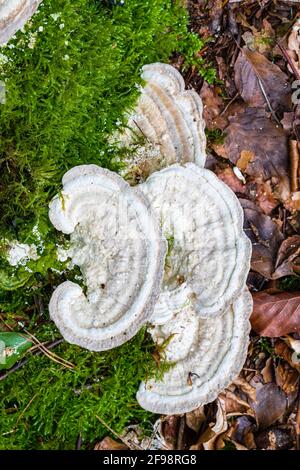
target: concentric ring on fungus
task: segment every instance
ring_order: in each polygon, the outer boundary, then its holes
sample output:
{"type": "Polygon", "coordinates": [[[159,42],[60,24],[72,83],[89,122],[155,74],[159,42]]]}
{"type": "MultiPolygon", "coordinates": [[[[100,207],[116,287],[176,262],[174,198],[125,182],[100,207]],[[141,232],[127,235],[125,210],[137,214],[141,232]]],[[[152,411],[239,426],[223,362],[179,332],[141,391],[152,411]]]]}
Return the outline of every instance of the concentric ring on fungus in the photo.
{"type": "Polygon", "coordinates": [[[12,36],[20,29],[24,26],[24,25],[35,12],[42,0],[0,0],[0,44],[7,43],[12,36]]]}
{"type": "Polygon", "coordinates": [[[71,235],[71,246],[69,253],[73,263],[80,267],[87,288],[86,297],[80,286],[69,281],[63,283],[54,290],[49,306],[50,315],[66,340],[91,350],[99,351],[113,348],[125,342],[135,335],[151,316],[160,291],[166,247],[159,225],[153,216],[147,198],[136,188],[131,188],[119,175],[94,165],[81,165],[67,172],[63,178],[63,190],[50,204],[49,218],[58,230],[71,235]]]}
{"type": "Polygon", "coordinates": [[[161,381],[150,380],[141,384],[137,396],[138,403],[145,409],[154,413],[165,414],[179,414],[188,412],[216,399],[219,393],[231,383],[239,373],[246,359],[250,326],[249,317],[252,310],[252,297],[248,290],[244,289],[230,308],[217,318],[201,319],[191,307],[187,307],[176,314],[163,325],[156,325],[150,331],[155,342],[160,345],[165,344],[164,350],[166,362],[176,363],[165,373],[161,381]]]}
{"type": "Polygon", "coordinates": [[[168,317],[190,303],[199,315],[203,317],[220,314],[229,307],[244,287],[250,266],[251,250],[251,243],[243,231],[243,212],[240,204],[234,193],[210,171],[199,167],[190,162],[184,165],[173,165],[151,175],[141,188],[150,201],[153,210],[157,215],[162,226],[163,233],[170,244],[166,260],[162,290],[153,317],[158,321],[165,322],[168,317]]]}

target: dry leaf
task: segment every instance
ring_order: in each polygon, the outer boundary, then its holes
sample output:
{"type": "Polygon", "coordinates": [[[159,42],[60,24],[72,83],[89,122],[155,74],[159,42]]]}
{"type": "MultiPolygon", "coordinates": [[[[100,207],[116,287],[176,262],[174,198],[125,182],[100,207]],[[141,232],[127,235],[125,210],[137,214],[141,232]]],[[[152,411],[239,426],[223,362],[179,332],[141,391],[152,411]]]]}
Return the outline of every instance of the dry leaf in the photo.
{"type": "Polygon", "coordinates": [[[255,411],[256,415],[256,419],[257,423],[260,428],[267,428],[279,419],[283,415],[286,410],[287,402],[285,394],[280,387],[273,383],[268,383],[257,388],[256,398],[256,402],[252,402],[252,406],[255,411]]]}
{"type": "Polygon", "coordinates": [[[246,192],[246,187],[241,181],[234,173],[231,167],[228,165],[227,167],[223,168],[217,168],[216,167],[215,172],[220,180],[221,180],[228,186],[236,193],[243,194],[246,192]]]}
{"type": "Polygon", "coordinates": [[[289,157],[287,137],[283,129],[268,119],[263,109],[253,108],[247,108],[245,111],[229,118],[230,123],[225,132],[225,148],[232,163],[236,164],[241,159],[242,155],[251,155],[245,171],[248,175],[261,178],[266,181],[273,177],[274,185],[277,185],[277,191],[282,200],[286,199],[289,194],[289,184],[288,173],[289,157]]]}
{"type": "Polygon", "coordinates": [[[283,237],[278,227],[269,216],[265,215],[254,203],[245,199],[239,199],[244,210],[244,228],[245,232],[252,242],[252,251],[251,266],[252,270],[259,273],[266,278],[271,279],[275,268],[276,259],[279,247],[283,239],[283,237]]]}
{"type": "Polygon", "coordinates": [[[128,450],[128,448],[125,444],[117,442],[111,438],[107,436],[102,441],[98,443],[94,446],[94,450],[98,450],[102,451],[113,450],[113,451],[118,450],[128,450]]]}
{"type": "Polygon", "coordinates": [[[198,433],[203,423],[205,422],[206,418],[205,412],[203,406],[200,406],[200,407],[188,413],[186,413],[186,425],[191,429],[197,433],[198,433]]]}
{"type": "Polygon", "coordinates": [[[253,328],[260,336],[279,337],[292,332],[300,332],[300,292],[284,292],[277,294],[271,295],[265,292],[253,293],[253,302],[254,300],[253,312],[250,319],[253,328]]]}
{"type": "Polygon", "coordinates": [[[280,340],[276,340],[274,346],[275,353],[284,359],[291,367],[295,369],[300,373],[300,362],[297,354],[291,350],[285,342],[280,340]]]}
{"type": "Polygon", "coordinates": [[[255,443],[259,449],[268,450],[283,450],[292,448],[293,442],[290,433],[286,430],[278,428],[273,427],[268,430],[262,431],[255,436],[255,443]]]}
{"type": "Polygon", "coordinates": [[[243,48],[239,55],[235,65],[235,81],[237,89],[244,100],[249,106],[257,108],[266,106],[268,100],[273,111],[280,111],[281,112],[290,110],[292,105],[291,100],[291,87],[288,81],[287,75],[283,73],[279,67],[271,62],[263,55],[258,52],[243,48]]]}
{"type": "MultiPolygon", "coordinates": [[[[295,68],[299,70],[300,72],[300,19],[298,19],[295,23],[289,36],[288,41],[288,47],[287,51],[293,64],[294,64],[295,68]]],[[[292,74],[293,72],[292,67],[288,66],[289,69],[292,74]]]]}
{"type": "Polygon", "coordinates": [[[205,121],[207,129],[211,130],[218,129],[223,129],[227,126],[228,122],[226,118],[219,116],[224,107],[224,103],[219,93],[220,89],[211,85],[210,86],[205,80],[200,92],[200,96],[203,102],[203,117],[205,121]]]}
{"type": "Polygon", "coordinates": [[[275,271],[273,275],[273,279],[277,279],[281,277],[296,274],[300,275],[300,235],[295,235],[290,237],[283,241],[278,252],[277,259],[275,267],[275,271]]]}

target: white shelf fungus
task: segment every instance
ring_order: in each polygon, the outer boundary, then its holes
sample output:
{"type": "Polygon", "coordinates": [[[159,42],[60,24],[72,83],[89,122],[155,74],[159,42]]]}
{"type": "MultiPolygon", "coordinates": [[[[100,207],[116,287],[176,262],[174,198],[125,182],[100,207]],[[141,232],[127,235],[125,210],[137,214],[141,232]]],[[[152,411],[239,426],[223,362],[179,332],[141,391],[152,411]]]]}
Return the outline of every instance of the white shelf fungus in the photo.
{"type": "Polygon", "coordinates": [[[230,308],[223,315],[216,318],[201,319],[191,307],[187,307],[176,314],[163,325],[156,325],[150,331],[155,342],[164,347],[165,359],[171,363],[176,363],[165,373],[162,381],[150,380],[146,383],[142,383],[137,394],[138,403],[145,409],[155,413],[170,414],[185,413],[214,400],[223,389],[230,384],[239,373],[246,358],[250,327],[249,318],[252,308],[252,298],[248,290],[244,290],[230,308]]]}
{"type": "Polygon", "coordinates": [[[154,312],[154,318],[163,323],[175,312],[190,303],[201,317],[220,314],[229,307],[244,287],[250,265],[251,245],[243,230],[243,212],[238,200],[232,191],[210,171],[196,166],[191,162],[184,166],[174,165],[153,174],[141,187],[150,202],[160,221],[165,236],[169,243],[169,247],[165,265],[164,279],[160,296],[154,312]]]}
{"type": "Polygon", "coordinates": [[[128,128],[121,139],[123,145],[130,145],[135,135],[145,138],[145,145],[138,146],[134,163],[148,174],[160,168],[176,163],[193,162],[203,168],[206,157],[205,151],[206,145],[206,139],[204,131],[205,124],[202,115],[203,107],[201,99],[194,90],[185,90],[185,85],[182,75],[171,65],[160,63],[153,63],[142,67],[142,77],[146,82],[135,110],[128,120],[128,128]]]}
{"type": "Polygon", "coordinates": [[[21,29],[28,20],[34,13],[37,9],[42,0],[0,0],[0,44],[6,43],[19,29],[21,29]]]}
{"type": "Polygon", "coordinates": [[[95,351],[110,349],[127,341],[145,324],[152,312],[158,295],[163,274],[163,266],[166,249],[166,244],[161,235],[161,229],[152,214],[147,200],[141,191],[131,187],[118,175],[95,165],[82,165],[69,170],[63,178],[63,191],[51,201],[49,216],[51,221],[58,230],[71,235],[71,245],[70,254],[73,263],[80,267],[87,287],[86,297],[81,287],[73,282],[67,281],[57,287],[52,296],[49,307],[50,315],[65,338],[70,342],[95,351]]]}

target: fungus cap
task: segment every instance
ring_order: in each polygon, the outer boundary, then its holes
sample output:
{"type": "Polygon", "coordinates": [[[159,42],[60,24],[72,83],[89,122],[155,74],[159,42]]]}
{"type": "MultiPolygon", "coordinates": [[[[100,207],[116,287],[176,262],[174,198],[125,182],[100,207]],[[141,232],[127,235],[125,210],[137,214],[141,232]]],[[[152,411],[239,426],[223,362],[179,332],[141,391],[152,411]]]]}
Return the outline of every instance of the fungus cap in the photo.
{"type": "Polygon", "coordinates": [[[69,251],[73,264],[79,266],[86,284],[87,292],[86,297],[80,286],[69,281],[63,283],[54,290],[49,306],[50,315],[65,338],[70,342],[95,351],[109,349],[119,345],[130,339],[145,323],[152,313],[159,293],[162,276],[166,245],[161,235],[161,229],[152,214],[146,197],[137,188],[132,188],[118,175],[95,165],[81,165],[67,172],[63,179],[63,190],[50,204],[49,218],[58,230],[71,235],[71,247],[69,251]]]}
{"type": "Polygon", "coordinates": [[[185,90],[185,84],[182,76],[173,66],[162,63],[155,63],[142,66],[142,77],[146,83],[141,93],[136,109],[129,118],[127,130],[121,139],[126,146],[132,142],[134,135],[146,137],[146,145],[137,147],[137,151],[140,167],[148,163],[150,168],[149,173],[174,163],[193,162],[204,168],[206,157],[205,150],[206,146],[205,123],[202,117],[203,107],[201,98],[194,90],[185,90]]]}
{"type": "Polygon", "coordinates": [[[164,236],[170,242],[165,264],[164,279],[160,296],[154,314],[155,319],[161,318],[162,323],[176,311],[191,303],[200,316],[218,315],[226,309],[240,293],[244,286],[250,266],[251,244],[243,231],[243,212],[240,204],[234,193],[210,171],[199,167],[192,163],[184,165],[173,165],[151,175],[141,188],[150,201],[152,208],[156,213],[162,226],[164,236]]]}
{"type": "Polygon", "coordinates": [[[0,44],[6,43],[19,29],[21,29],[28,20],[34,13],[37,9],[42,0],[0,0],[0,44]]]}
{"type": "Polygon", "coordinates": [[[163,325],[155,325],[150,331],[155,342],[161,346],[165,344],[164,352],[166,361],[172,364],[170,368],[164,375],[162,381],[150,380],[146,383],[142,383],[137,394],[137,399],[140,405],[145,409],[155,413],[166,414],[179,414],[188,412],[217,398],[218,394],[232,382],[239,373],[246,359],[250,326],[249,317],[252,310],[252,296],[246,288],[229,309],[225,311],[223,315],[216,318],[201,319],[192,308],[188,307],[177,313],[163,325]]]}

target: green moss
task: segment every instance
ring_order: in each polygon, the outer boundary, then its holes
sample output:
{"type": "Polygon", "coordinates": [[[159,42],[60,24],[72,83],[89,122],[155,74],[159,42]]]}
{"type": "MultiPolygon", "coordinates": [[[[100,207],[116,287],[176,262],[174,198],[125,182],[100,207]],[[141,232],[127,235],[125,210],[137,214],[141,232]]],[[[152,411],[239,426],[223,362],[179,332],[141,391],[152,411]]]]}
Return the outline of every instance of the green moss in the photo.
{"type": "MultiPolygon", "coordinates": [[[[188,17],[181,1],[163,0],[126,0],[124,6],[109,7],[108,2],[92,0],[44,0],[24,32],[18,32],[7,47],[0,48],[0,81],[6,84],[5,104],[0,104],[0,228],[0,309],[3,317],[16,331],[22,329],[23,324],[42,341],[51,341],[59,335],[48,318],[47,306],[54,287],[66,279],[78,279],[78,270],[66,271],[66,264],[57,261],[56,246],[66,246],[66,238],[54,230],[48,219],[48,203],[61,188],[61,178],[65,171],[78,164],[94,163],[118,172],[122,164],[122,154],[110,142],[109,137],[125,123],[125,114],[137,101],[141,67],[146,63],[168,60],[174,51],[185,57],[186,65],[196,65],[202,74],[212,75],[197,54],[203,43],[188,31],[188,17]],[[6,259],[8,241],[14,239],[27,243],[36,243],[40,258],[16,269],[10,266],[6,259]]],[[[84,438],[84,447],[91,447],[93,442],[107,434],[107,430],[97,421],[96,414],[119,433],[126,424],[138,422],[146,428],[151,427],[151,415],[138,406],[135,396],[140,381],[157,371],[149,339],[142,330],[133,340],[119,348],[105,353],[93,353],[65,343],[54,351],[75,364],[74,370],[66,370],[43,355],[29,357],[29,362],[0,382],[0,449],[73,449],[79,434],[84,438]]],[[[165,365],[161,363],[159,373],[163,372],[165,365]]]]}
{"type": "MultiPolygon", "coordinates": [[[[133,340],[111,351],[96,354],[65,343],[55,349],[55,352],[75,365],[74,370],[68,370],[43,356],[32,356],[27,364],[1,382],[0,419],[0,449],[74,449],[78,435],[82,435],[84,448],[90,447],[94,441],[107,435],[107,429],[96,419],[97,414],[117,432],[121,432],[126,424],[138,422],[147,429],[151,430],[151,414],[141,409],[136,401],[135,396],[140,381],[154,372],[155,364],[151,356],[152,346],[143,329],[133,340]]],[[[38,335],[44,339],[52,339],[58,335],[49,324],[38,335]]]]}

